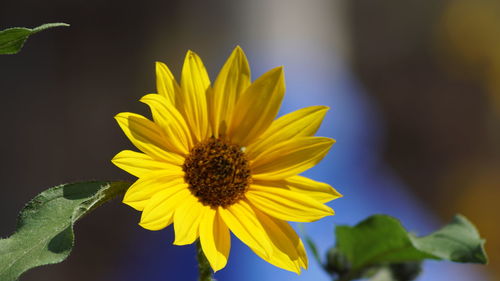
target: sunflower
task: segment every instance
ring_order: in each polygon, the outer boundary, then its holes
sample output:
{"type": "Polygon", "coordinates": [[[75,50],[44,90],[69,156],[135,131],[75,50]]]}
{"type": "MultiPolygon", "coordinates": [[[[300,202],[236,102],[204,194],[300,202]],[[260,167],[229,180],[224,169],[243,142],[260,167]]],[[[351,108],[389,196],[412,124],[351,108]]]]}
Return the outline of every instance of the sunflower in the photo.
{"type": "Polygon", "coordinates": [[[326,154],[335,140],[328,138],[314,136],[328,108],[324,106],[313,106],[301,109],[276,119],[285,91],[283,67],[270,70],[252,83],[247,59],[241,48],[237,46],[225,64],[212,87],[206,70],[201,60],[194,52],[188,51],[184,62],[180,86],[164,63],[156,62],[157,94],[149,94],[139,100],[150,107],[154,121],[133,113],[120,113],[114,117],[127,137],[143,153],[127,150],[121,151],[111,160],[115,165],[139,178],[125,193],[123,202],[142,212],[139,225],[148,230],[159,230],[173,224],[175,235],[174,245],[191,244],[199,239],[201,247],[213,270],[219,270],[226,266],[230,250],[230,231],[264,260],[278,267],[298,273],[309,263],[301,240],[287,221],[310,222],[335,213],[324,203],[342,196],[329,185],[298,175],[317,164],[326,154]]]}

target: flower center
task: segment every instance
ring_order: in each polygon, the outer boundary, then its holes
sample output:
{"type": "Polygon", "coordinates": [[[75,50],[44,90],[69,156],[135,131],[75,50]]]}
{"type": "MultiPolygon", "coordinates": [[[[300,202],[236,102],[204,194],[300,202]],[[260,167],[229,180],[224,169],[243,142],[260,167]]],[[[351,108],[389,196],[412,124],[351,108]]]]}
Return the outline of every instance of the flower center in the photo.
{"type": "Polygon", "coordinates": [[[183,165],[183,169],[185,173],[185,180],[189,185],[189,189],[193,195],[197,197],[202,204],[217,207],[219,206],[226,207],[231,205],[243,198],[251,179],[251,175],[248,161],[245,156],[240,147],[222,139],[217,139],[213,137],[198,144],[192,148],[183,165]]]}

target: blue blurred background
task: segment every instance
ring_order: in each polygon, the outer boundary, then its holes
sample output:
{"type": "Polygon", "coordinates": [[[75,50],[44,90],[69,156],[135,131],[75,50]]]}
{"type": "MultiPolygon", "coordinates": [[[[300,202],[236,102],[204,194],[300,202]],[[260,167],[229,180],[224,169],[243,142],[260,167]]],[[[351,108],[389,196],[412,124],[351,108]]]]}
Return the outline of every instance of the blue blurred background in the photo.
{"type": "MultiPolygon", "coordinates": [[[[0,57],[1,118],[4,129],[0,141],[2,191],[0,236],[8,236],[14,229],[17,213],[27,201],[45,188],[66,182],[90,179],[134,179],[112,165],[109,160],[120,150],[132,148],[112,118],[118,112],[129,111],[149,115],[146,107],[137,101],[143,95],[155,91],[154,61],[166,62],[178,78],[186,50],[191,49],[201,56],[213,80],[233,48],[239,44],[248,55],[254,79],[273,67],[284,65],[287,90],[281,114],[311,105],[327,105],[331,108],[318,134],[338,140],[330,153],[317,167],[305,173],[309,177],[333,184],[345,197],[330,203],[337,215],[305,225],[305,229],[320,246],[323,255],[334,242],[333,229],[336,224],[354,224],[373,213],[386,213],[399,218],[408,229],[423,235],[446,223],[454,213],[461,213],[472,219],[486,238],[491,264],[487,267],[426,261],[421,280],[499,280],[500,227],[497,218],[500,189],[500,129],[500,3],[494,0],[406,1],[316,0],[197,1],[188,0],[136,2],[118,1],[20,1],[2,2],[0,12],[0,29],[15,26],[33,27],[48,22],[68,22],[72,27],[51,30],[33,36],[19,55],[0,57]]],[[[115,200],[76,225],[76,246],[68,260],[61,264],[32,270],[20,280],[196,280],[197,272],[194,246],[173,247],[173,228],[155,232],[147,231],[136,225],[141,214],[115,200]]],[[[219,280],[330,280],[311,258],[310,269],[300,276],[280,270],[264,262],[234,237],[228,266],[214,276],[219,280]]]]}

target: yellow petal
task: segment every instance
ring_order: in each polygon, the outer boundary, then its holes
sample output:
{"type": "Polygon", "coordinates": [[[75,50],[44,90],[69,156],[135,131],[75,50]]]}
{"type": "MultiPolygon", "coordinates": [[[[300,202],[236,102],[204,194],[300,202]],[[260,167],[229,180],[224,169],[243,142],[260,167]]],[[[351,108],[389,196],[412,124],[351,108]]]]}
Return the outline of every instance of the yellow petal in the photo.
{"type": "Polygon", "coordinates": [[[177,95],[179,95],[180,91],[179,87],[174,77],[168,67],[164,64],[160,62],[156,62],[157,90],[158,94],[164,97],[170,104],[175,105],[175,100],[177,95]]]}
{"type": "Polygon", "coordinates": [[[214,84],[213,95],[211,102],[210,109],[211,122],[214,136],[219,138],[219,134],[224,135],[227,129],[228,124],[233,112],[234,107],[240,95],[250,84],[250,68],[246,57],[242,49],[238,45],[234,50],[231,55],[222,68],[214,84]]]}
{"type": "Polygon", "coordinates": [[[232,232],[244,243],[252,249],[258,251],[266,257],[272,256],[272,246],[262,225],[256,217],[255,211],[245,200],[241,200],[236,203],[226,208],[219,208],[219,213],[223,220],[232,232]]]}
{"type": "Polygon", "coordinates": [[[212,268],[215,272],[225,267],[229,256],[231,243],[229,230],[228,228],[218,213],[215,209],[209,208],[205,213],[205,215],[200,224],[200,240],[203,251],[212,268]]]}
{"type": "Polygon", "coordinates": [[[265,228],[269,238],[273,246],[273,255],[268,259],[263,258],[257,251],[256,254],[260,256],[268,262],[280,268],[300,274],[301,268],[307,268],[308,262],[306,252],[303,243],[291,226],[286,222],[269,216],[260,211],[256,210],[257,217],[265,228]]]}
{"type": "Polygon", "coordinates": [[[205,206],[201,204],[195,196],[192,195],[187,197],[175,211],[174,215],[175,245],[185,245],[193,243],[197,239],[199,235],[199,229],[200,221],[203,217],[205,212],[210,208],[205,206]]]}
{"type": "Polygon", "coordinates": [[[300,176],[293,176],[291,177],[274,181],[266,181],[254,180],[254,184],[268,186],[275,188],[280,188],[289,190],[301,193],[318,201],[322,203],[325,203],[343,196],[333,188],[329,184],[313,180],[306,177],[300,176]]]}
{"type": "Polygon", "coordinates": [[[176,103],[177,107],[184,117],[195,139],[199,141],[206,139],[209,132],[207,102],[207,91],[210,87],[210,81],[205,68],[200,58],[193,51],[188,51],[183,65],[181,82],[182,94],[178,96],[176,103]]]}
{"type": "Polygon", "coordinates": [[[155,94],[150,94],[143,97],[140,101],[150,106],[154,120],[164,131],[165,135],[165,143],[169,148],[171,150],[179,153],[185,155],[188,153],[193,144],[190,133],[190,131],[183,117],[173,105],[168,103],[168,101],[162,96],[155,94]]]}
{"type": "Polygon", "coordinates": [[[165,136],[161,129],[156,124],[142,116],[137,114],[125,112],[117,114],[115,117],[119,125],[129,139],[136,147],[156,160],[162,160],[175,165],[182,165],[184,162],[184,157],[178,154],[169,151],[167,146],[165,144],[165,136]]]}
{"type": "Polygon", "coordinates": [[[124,150],[120,152],[111,160],[113,164],[131,174],[137,177],[142,177],[152,172],[162,170],[173,171],[178,172],[180,176],[183,174],[181,166],[171,164],[163,161],[158,161],[143,153],[136,152],[128,150],[124,150]]]}
{"type": "Polygon", "coordinates": [[[192,196],[186,185],[182,184],[173,186],[157,193],[150,199],[143,211],[139,225],[148,230],[160,230],[166,227],[172,223],[175,210],[181,205],[184,200],[190,196],[192,196]]]}
{"type": "Polygon", "coordinates": [[[182,172],[176,171],[162,170],[157,172],[153,172],[144,177],[139,178],[127,191],[122,202],[140,211],[144,209],[150,199],[164,189],[171,189],[175,190],[180,188],[185,185],[182,172]]]}
{"type": "MultiPolygon", "coordinates": [[[[299,237],[299,244],[297,248],[298,253],[299,257],[299,261],[298,259],[299,266],[305,269],[309,268],[308,267],[308,260],[306,251],[303,243],[301,239],[299,237]]],[[[295,231],[288,225],[293,232],[295,233],[295,231]]],[[[283,223],[285,223],[284,221],[283,223]]]]}
{"type": "Polygon", "coordinates": [[[333,215],[334,211],[329,207],[303,194],[283,189],[275,188],[267,186],[263,186],[252,184],[245,195],[250,202],[260,210],[276,218],[288,221],[305,222],[310,222],[315,221],[329,215],[333,215]]]}
{"type": "Polygon", "coordinates": [[[228,135],[233,142],[242,146],[246,146],[259,137],[270,125],[278,113],[285,91],[284,76],[282,67],[278,67],[264,74],[248,87],[246,91],[241,95],[235,107],[230,124],[228,135]]]}
{"type": "Polygon", "coordinates": [[[246,150],[247,156],[251,159],[256,157],[268,147],[274,144],[298,137],[313,136],[318,129],[326,113],[329,108],[325,106],[312,106],[298,110],[283,116],[272,122],[270,126],[259,138],[256,142],[248,146],[246,150]]]}
{"type": "Polygon", "coordinates": [[[334,142],[333,139],[321,137],[300,137],[288,141],[282,142],[270,147],[262,153],[250,163],[254,179],[259,180],[274,180],[281,179],[296,175],[316,165],[327,153],[334,142]]]}

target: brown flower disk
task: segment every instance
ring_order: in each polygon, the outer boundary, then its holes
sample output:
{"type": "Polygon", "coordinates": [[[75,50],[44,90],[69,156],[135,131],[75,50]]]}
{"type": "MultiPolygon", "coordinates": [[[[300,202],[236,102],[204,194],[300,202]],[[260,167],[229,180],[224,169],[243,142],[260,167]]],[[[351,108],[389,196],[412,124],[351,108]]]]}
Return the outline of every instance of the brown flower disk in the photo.
{"type": "Polygon", "coordinates": [[[185,173],[185,180],[189,185],[189,190],[198,198],[201,203],[215,208],[219,206],[228,207],[243,198],[249,184],[251,177],[248,160],[246,158],[240,147],[222,139],[217,139],[213,137],[196,145],[192,148],[183,165],[183,169],[185,173]]]}

